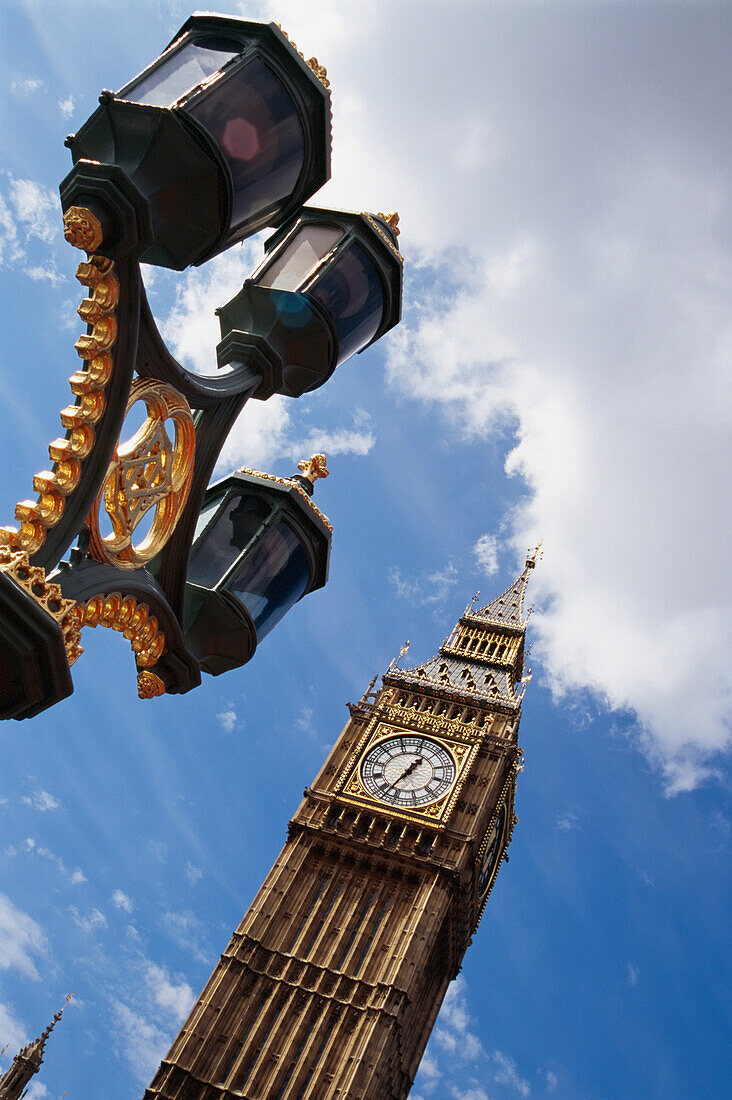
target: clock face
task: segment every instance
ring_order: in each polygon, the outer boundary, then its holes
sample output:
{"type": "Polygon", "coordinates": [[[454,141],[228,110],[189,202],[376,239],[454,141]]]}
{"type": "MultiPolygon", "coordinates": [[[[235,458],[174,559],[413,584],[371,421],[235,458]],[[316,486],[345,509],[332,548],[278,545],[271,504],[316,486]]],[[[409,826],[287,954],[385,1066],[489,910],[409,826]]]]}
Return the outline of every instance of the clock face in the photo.
{"type": "Polygon", "coordinates": [[[502,850],[502,843],[506,818],[506,803],[505,800],[498,812],[490,831],[484,853],[481,862],[478,878],[478,896],[480,901],[491,883],[494,876],[494,870],[502,850]]]}
{"type": "Polygon", "coordinates": [[[455,763],[450,753],[439,743],[420,736],[405,735],[392,737],[380,742],[371,748],[364,758],[361,769],[361,777],[364,785],[371,795],[395,807],[410,809],[421,807],[433,802],[445,794],[452,784],[456,773],[455,763]]]}

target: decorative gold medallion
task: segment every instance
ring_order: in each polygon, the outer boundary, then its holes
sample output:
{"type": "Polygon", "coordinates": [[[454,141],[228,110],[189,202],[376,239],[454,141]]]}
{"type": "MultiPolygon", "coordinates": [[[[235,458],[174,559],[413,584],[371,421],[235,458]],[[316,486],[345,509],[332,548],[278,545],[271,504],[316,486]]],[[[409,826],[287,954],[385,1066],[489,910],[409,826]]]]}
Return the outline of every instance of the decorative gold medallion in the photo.
{"type": "Polygon", "coordinates": [[[101,490],[87,520],[91,534],[90,555],[97,560],[121,568],[134,569],[144,565],[160,551],[169,539],[185,506],[192,478],[195,450],[195,435],[191,410],[185,398],[170,385],[146,379],[137,379],[132,385],[126,413],[139,401],[145,402],[147,417],[140,429],[126,443],[118,445],[101,490]],[[154,509],[155,513],[147,533],[138,545],[133,544],[133,533],[146,515],[154,509]],[[112,535],[102,535],[99,523],[99,512],[102,502],[112,527],[112,535]],[[175,443],[171,441],[165,427],[165,420],[171,420],[175,428],[175,443]]]}
{"type": "Polygon", "coordinates": [[[103,232],[100,222],[91,211],[83,207],[70,206],[63,216],[65,239],[72,245],[89,253],[96,251],[103,244],[103,232]]]}
{"type": "Polygon", "coordinates": [[[161,678],[148,669],[144,669],[138,672],[138,695],[140,699],[148,699],[160,696],[165,693],[165,685],[161,678]]]}

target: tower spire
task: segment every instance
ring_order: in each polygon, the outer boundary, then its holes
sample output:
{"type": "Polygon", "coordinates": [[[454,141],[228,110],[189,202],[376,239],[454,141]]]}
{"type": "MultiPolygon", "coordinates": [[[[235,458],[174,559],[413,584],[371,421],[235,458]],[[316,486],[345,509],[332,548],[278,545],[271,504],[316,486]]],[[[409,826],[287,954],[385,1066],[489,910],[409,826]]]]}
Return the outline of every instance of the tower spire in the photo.
{"type": "Polygon", "coordinates": [[[19,1100],[24,1094],[25,1089],[42,1064],[46,1041],[56,1025],[60,1020],[66,1006],[75,994],[68,994],[60,1010],[56,1013],[50,1023],[40,1036],[20,1050],[6,1074],[0,1080],[0,1100],[19,1100]]]}
{"type": "Polygon", "coordinates": [[[531,571],[534,569],[541,554],[542,543],[540,540],[534,549],[529,549],[523,570],[512,584],[500,595],[473,614],[478,615],[496,624],[525,627],[529,615],[524,616],[523,605],[531,571]]]}
{"type": "Polygon", "coordinates": [[[530,576],[540,556],[540,543],[528,552],[523,570],[512,584],[501,594],[481,608],[475,608],[478,592],[434,657],[415,667],[402,670],[395,661],[388,667],[384,682],[398,682],[425,690],[434,690],[455,701],[461,699],[467,704],[472,700],[480,700],[507,713],[519,710],[526,683],[524,676],[525,632],[530,610],[524,613],[524,600],[530,576]]]}

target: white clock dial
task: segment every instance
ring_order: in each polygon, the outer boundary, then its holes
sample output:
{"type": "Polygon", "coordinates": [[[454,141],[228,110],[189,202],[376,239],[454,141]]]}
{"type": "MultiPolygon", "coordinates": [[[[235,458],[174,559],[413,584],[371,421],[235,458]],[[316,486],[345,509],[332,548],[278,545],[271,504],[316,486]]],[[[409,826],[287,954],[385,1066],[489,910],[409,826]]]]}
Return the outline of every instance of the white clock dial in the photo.
{"type": "Polygon", "coordinates": [[[456,773],[455,763],[450,753],[440,744],[424,737],[409,735],[390,737],[373,746],[366,755],[361,766],[361,777],[364,785],[371,795],[392,806],[407,809],[420,807],[435,801],[445,794],[452,784],[456,773]]]}

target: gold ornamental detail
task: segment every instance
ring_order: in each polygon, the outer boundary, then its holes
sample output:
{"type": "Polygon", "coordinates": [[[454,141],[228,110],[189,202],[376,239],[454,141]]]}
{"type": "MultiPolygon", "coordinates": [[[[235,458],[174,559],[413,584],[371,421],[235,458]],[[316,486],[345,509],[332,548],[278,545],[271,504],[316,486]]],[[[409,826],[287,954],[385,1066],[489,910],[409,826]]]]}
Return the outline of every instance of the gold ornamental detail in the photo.
{"type": "Polygon", "coordinates": [[[306,491],[294,481],[245,467],[241,467],[237,472],[265,479],[290,488],[295,488],[307,504],[311,510],[323,523],[329,532],[333,533],[333,527],[327,516],[322,513],[314,503],[306,491]]]}
{"type": "Polygon", "coordinates": [[[70,206],[63,217],[65,239],[73,246],[91,253],[100,248],[103,242],[103,230],[100,222],[92,212],[82,207],[70,206]]]}
{"type": "Polygon", "coordinates": [[[193,474],[195,450],[195,433],[192,414],[186,399],[170,385],[153,380],[138,379],[132,384],[127,409],[127,415],[137,402],[144,402],[148,415],[139,430],[125,443],[118,444],[104,482],[87,520],[91,535],[90,556],[99,561],[124,569],[135,569],[148,563],[167,543],[186,504],[193,474]],[[133,543],[133,534],[146,515],[155,510],[149,530],[139,543],[133,543]],[[99,519],[102,503],[112,529],[111,535],[102,535],[99,519]],[[171,441],[164,425],[168,419],[175,428],[175,442],[171,441]]]}
{"type": "MultiPolygon", "coordinates": [[[[365,211],[361,214],[368,222],[398,260],[403,263],[403,257],[390,238],[384,231],[378,223],[373,215],[365,211]]],[[[391,226],[390,220],[395,218],[398,225],[398,214],[394,213],[387,216],[380,214],[376,216],[384,219],[391,226]]],[[[398,231],[394,230],[395,234],[398,231]]]]}
{"type": "Polygon", "coordinates": [[[60,414],[61,422],[67,433],[65,438],[58,438],[49,445],[49,455],[53,465],[51,469],[40,472],[34,477],[33,486],[38,495],[36,500],[25,500],[17,504],[14,514],[21,527],[0,527],[0,544],[25,551],[31,555],[38,551],[45,541],[48,530],[57,524],[63,515],[66,500],[79,485],[83,461],[90,455],[95,443],[95,426],[102,416],[106,406],[105,389],[111,377],[114,363],[111,351],[117,338],[116,308],[119,300],[119,284],[112,261],[103,256],[92,255],[77,268],[76,278],[93,293],[81,303],[78,313],[91,327],[91,332],[81,335],[75,345],[84,367],[68,379],[77,403],[63,409],[60,414]]]}
{"type": "Polygon", "coordinates": [[[400,236],[399,221],[400,221],[398,213],[394,211],[388,214],[384,214],[383,212],[378,212],[378,217],[384,220],[396,237],[400,236]]]}
{"type": "Polygon", "coordinates": [[[157,619],[144,602],[138,602],[134,596],[115,591],[106,595],[99,594],[92,597],[81,607],[84,625],[94,627],[101,625],[120,632],[130,642],[138,667],[138,693],[141,698],[150,698],[163,694],[166,689],[162,679],[148,670],[159,661],[166,651],[166,636],[160,629],[157,619]]]}
{"type": "Polygon", "coordinates": [[[312,455],[309,460],[301,460],[298,464],[298,468],[301,472],[302,476],[309,481],[313,486],[317,479],[323,479],[328,477],[330,472],[327,468],[327,459],[323,453],[312,455]]]}
{"type": "Polygon", "coordinates": [[[298,49],[296,45],[279,23],[275,24],[282,34],[296,52],[305,62],[320,82],[326,89],[330,90],[330,83],[327,76],[327,71],[325,67],[321,65],[315,57],[305,59],[304,54],[298,49]]]}
{"type": "Polygon", "coordinates": [[[158,697],[165,693],[165,685],[161,678],[148,669],[144,669],[138,672],[138,695],[140,699],[146,699],[158,697]]]}
{"type": "Polygon", "coordinates": [[[84,620],[84,609],[73,600],[64,598],[59,585],[46,580],[45,569],[30,565],[28,553],[21,550],[14,550],[6,546],[0,546],[0,571],[12,579],[52,618],[57,622],[61,630],[69,666],[73,664],[83,651],[80,642],[80,633],[84,620]]]}

